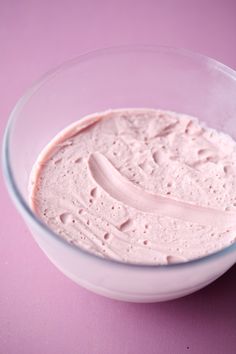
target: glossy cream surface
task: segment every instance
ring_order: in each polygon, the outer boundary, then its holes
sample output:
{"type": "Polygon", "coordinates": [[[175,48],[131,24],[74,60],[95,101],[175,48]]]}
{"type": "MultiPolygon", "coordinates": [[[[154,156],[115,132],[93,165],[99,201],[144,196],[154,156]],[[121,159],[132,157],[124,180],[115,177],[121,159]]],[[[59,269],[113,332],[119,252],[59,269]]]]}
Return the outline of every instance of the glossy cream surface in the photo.
{"type": "Polygon", "coordinates": [[[126,262],[153,264],[166,264],[191,260],[217,251],[235,242],[236,236],[236,143],[228,136],[207,127],[196,119],[182,114],[152,109],[121,109],[108,111],[87,116],[63,130],[46,146],[39,156],[32,170],[30,181],[30,200],[33,210],[52,230],[69,242],[98,255],[126,262]]]}

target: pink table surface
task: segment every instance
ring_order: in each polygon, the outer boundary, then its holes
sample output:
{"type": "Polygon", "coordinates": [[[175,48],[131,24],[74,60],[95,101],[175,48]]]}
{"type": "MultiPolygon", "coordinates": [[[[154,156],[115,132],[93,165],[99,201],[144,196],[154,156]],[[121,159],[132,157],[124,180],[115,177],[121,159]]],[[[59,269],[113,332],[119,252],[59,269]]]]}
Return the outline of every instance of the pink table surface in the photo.
{"type": "MultiPolygon", "coordinates": [[[[1,175],[0,183],[0,354],[46,354],[75,353],[108,354],[197,353],[236,353],[236,266],[213,284],[191,296],[170,302],[153,304],[132,304],[113,301],[93,294],[81,288],[62,275],[46,258],[35,243],[26,227],[9,199],[1,175]]],[[[1,138],[9,113],[16,101],[33,82],[47,70],[72,57],[87,51],[106,46],[135,43],[164,44],[191,49],[213,57],[236,69],[236,2],[232,0],[206,1],[202,0],[162,1],[104,1],[64,1],[2,0],[0,4],[0,134],[1,138]]]]}

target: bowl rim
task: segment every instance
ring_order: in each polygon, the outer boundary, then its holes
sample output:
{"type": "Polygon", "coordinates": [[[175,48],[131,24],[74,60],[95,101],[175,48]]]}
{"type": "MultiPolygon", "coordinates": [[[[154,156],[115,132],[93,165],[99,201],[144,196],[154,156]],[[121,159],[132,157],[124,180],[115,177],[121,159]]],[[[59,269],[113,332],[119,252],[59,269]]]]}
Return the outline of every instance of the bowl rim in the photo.
{"type": "Polygon", "coordinates": [[[108,258],[104,258],[81,248],[67,241],[53,231],[37,217],[28,205],[18,188],[17,183],[11,168],[9,140],[10,142],[11,131],[18,114],[23,106],[28,102],[35,93],[39,90],[49,81],[59,74],[68,69],[83,62],[101,55],[112,55],[120,53],[144,51],[147,52],[164,52],[189,57],[200,62],[204,62],[209,66],[221,72],[236,81],[236,71],[210,57],[185,49],[162,45],[138,45],[125,45],[102,48],[84,53],[64,62],[60,65],[48,71],[32,84],[28,90],[21,96],[15,105],[9,116],[3,137],[2,150],[2,163],[4,180],[10,195],[15,205],[21,214],[32,224],[42,231],[43,236],[50,237],[55,241],[60,243],[81,255],[103,263],[109,263],[121,267],[154,270],[165,270],[177,268],[187,267],[219,258],[236,251],[236,242],[216,252],[194,259],[188,261],[169,264],[151,264],[124,262],[108,258]]]}

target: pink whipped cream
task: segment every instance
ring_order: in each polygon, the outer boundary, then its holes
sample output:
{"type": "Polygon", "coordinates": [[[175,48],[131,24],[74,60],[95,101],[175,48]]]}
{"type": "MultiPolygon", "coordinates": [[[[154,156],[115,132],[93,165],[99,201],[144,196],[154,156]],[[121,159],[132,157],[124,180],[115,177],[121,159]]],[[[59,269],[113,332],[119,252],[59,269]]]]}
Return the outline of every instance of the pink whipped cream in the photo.
{"type": "Polygon", "coordinates": [[[164,264],[188,261],[217,251],[235,242],[236,238],[236,143],[228,136],[205,126],[192,117],[166,111],[147,109],[121,109],[108,111],[88,116],[68,127],[56,136],[41,153],[34,166],[30,180],[30,202],[35,213],[56,233],[69,242],[98,255],[125,262],[149,264],[164,264]]]}

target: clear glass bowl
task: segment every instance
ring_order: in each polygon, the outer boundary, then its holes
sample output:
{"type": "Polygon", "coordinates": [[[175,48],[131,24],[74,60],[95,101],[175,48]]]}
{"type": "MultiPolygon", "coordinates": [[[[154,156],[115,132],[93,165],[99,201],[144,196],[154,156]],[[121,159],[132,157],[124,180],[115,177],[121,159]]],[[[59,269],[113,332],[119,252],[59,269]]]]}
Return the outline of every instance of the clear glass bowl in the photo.
{"type": "Polygon", "coordinates": [[[236,138],[236,73],[224,65],[206,57],[183,50],[164,47],[135,46],[105,49],[80,56],[46,75],[27,92],[19,101],[11,114],[5,134],[3,146],[3,169],[8,189],[16,205],[38,244],[53,263],[66,275],[80,285],[97,293],[116,299],[137,302],[149,302],[169,300],[191,293],[205,286],[216,279],[236,262],[236,243],[214,254],[185,263],[158,266],[126,264],[98,257],[68,243],[55,234],[32,213],[28,201],[28,183],[30,171],[41,149],[61,130],[74,121],[88,114],[113,108],[142,107],[166,109],[195,116],[214,128],[222,130],[236,138]]]}

